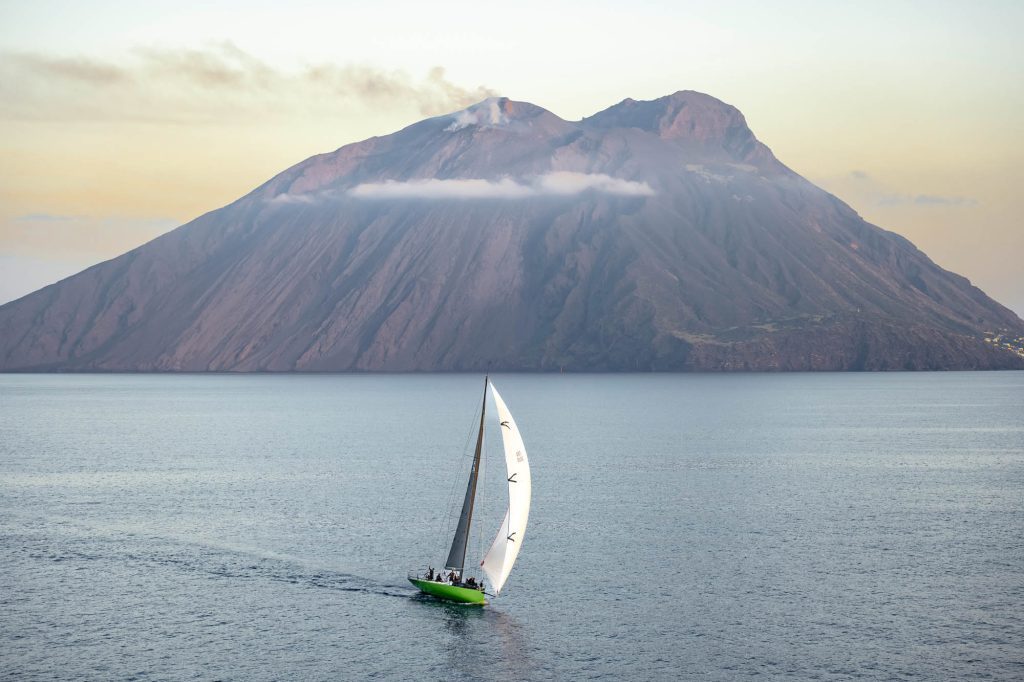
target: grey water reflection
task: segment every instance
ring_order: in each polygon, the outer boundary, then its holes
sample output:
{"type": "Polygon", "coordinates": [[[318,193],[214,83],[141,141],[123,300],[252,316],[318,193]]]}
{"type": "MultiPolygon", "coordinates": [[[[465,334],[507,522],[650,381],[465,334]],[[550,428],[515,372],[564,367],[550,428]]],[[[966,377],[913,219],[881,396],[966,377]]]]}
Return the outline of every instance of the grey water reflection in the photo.
{"type": "Polygon", "coordinates": [[[438,610],[444,628],[448,667],[463,679],[532,679],[534,673],[528,646],[521,627],[514,617],[491,606],[472,606],[448,603],[428,597],[417,598],[416,602],[426,608],[438,610]]]}
{"type": "MultiPolygon", "coordinates": [[[[518,375],[493,377],[522,429],[533,468],[533,505],[523,552],[500,598],[483,608],[447,604],[422,596],[404,580],[407,570],[442,557],[450,538],[440,537],[448,492],[464,486],[465,462],[459,450],[478,406],[480,377],[469,375],[317,376],[0,376],[0,648],[5,676],[31,680],[130,679],[563,679],[728,680],[758,675],[770,679],[1019,679],[1024,637],[1024,411],[1024,372],[866,375],[518,375]]],[[[484,495],[479,518],[485,541],[499,524],[505,498],[498,484],[484,495]]]]}

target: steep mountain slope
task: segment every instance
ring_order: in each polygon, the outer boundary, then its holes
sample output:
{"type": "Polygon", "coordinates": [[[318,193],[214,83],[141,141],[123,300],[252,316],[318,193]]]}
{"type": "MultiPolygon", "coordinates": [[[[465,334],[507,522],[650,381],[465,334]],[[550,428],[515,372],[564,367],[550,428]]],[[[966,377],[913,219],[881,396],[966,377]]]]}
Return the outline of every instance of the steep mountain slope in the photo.
{"type": "Polygon", "coordinates": [[[704,94],[683,92],[649,102],[626,100],[581,122],[568,122],[534,105],[500,98],[305,160],[242,198],[132,251],[0,308],[0,370],[280,371],[403,370],[552,370],[913,369],[1024,367],[1024,360],[982,342],[985,331],[1024,332],[1024,322],[961,277],[938,267],[908,241],[864,222],[852,209],[783,166],[752,134],[738,110],[704,94]]]}

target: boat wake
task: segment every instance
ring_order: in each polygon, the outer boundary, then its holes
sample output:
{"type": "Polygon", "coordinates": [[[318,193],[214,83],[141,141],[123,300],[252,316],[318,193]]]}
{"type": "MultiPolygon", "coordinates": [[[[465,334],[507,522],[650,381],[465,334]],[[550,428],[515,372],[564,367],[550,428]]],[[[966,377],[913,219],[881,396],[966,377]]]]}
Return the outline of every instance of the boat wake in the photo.
{"type": "Polygon", "coordinates": [[[161,535],[89,526],[78,521],[50,519],[44,526],[49,532],[23,532],[14,534],[0,533],[3,542],[27,559],[38,562],[73,563],[96,566],[105,563],[134,568],[138,571],[168,570],[178,572],[203,574],[217,578],[245,581],[286,583],[309,588],[407,598],[416,592],[404,583],[378,580],[355,574],[336,571],[304,559],[255,548],[221,543],[213,543],[194,538],[161,535]]]}
{"type": "Polygon", "coordinates": [[[321,568],[312,568],[301,560],[282,557],[268,557],[246,551],[208,549],[201,554],[189,558],[185,569],[204,572],[219,577],[234,579],[286,583],[308,588],[406,598],[412,593],[411,589],[401,584],[375,580],[368,577],[321,568]]]}

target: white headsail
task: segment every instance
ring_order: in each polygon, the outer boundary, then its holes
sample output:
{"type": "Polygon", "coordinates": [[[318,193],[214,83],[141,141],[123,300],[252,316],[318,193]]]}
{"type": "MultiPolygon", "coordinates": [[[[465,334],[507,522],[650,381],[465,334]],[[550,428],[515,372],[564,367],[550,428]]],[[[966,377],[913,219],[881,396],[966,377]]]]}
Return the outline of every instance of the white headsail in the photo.
{"type": "Polygon", "coordinates": [[[502,524],[491,546],[481,563],[483,570],[489,579],[496,595],[500,592],[515,562],[523,542],[529,513],[531,494],[531,477],[525,447],[518,429],[508,409],[492,383],[491,389],[501,430],[505,455],[509,492],[509,506],[502,524]]]}

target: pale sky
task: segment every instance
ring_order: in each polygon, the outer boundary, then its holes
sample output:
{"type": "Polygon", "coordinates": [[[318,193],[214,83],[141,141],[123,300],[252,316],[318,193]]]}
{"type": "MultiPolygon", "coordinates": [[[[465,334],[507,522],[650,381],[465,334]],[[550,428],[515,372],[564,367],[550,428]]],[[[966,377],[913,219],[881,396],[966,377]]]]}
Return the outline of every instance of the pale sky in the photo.
{"type": "Polygon", "coordinates": [[[492,93],[532,102],[568,119],[580,119],[627,97],[650,100],[685,88],[706,92],[739,108],[758,137],[788,166],[846,201],[867,220],[909,238],[940,265],[966,276],[999,301],[1024,315],[1024,169],[1024,52],[1017,42],[1024,29],[1024,3],[1016,2],[700,2],[521,2],[517,3],[327,2],[0,2],[0,303],[128,250],[207,211],[229,203],[278,172],[308,157],[469,104],[492,93]]]}

